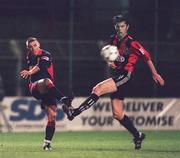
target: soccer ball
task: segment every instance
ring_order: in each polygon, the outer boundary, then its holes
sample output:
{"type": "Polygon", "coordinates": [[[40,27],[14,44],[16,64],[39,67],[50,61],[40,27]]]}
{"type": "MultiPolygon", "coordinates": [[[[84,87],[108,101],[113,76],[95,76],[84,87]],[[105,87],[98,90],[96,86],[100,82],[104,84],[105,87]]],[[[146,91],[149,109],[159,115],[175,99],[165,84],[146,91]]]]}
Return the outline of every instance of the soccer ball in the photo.
{"type": "Polygon", "coordinates": [[[115,46],[111,45],[107,45],[102,48],[100,53],[104,60],[108,62],[113,62],[118,58],[119,54],[118,48],[115,46]]]}

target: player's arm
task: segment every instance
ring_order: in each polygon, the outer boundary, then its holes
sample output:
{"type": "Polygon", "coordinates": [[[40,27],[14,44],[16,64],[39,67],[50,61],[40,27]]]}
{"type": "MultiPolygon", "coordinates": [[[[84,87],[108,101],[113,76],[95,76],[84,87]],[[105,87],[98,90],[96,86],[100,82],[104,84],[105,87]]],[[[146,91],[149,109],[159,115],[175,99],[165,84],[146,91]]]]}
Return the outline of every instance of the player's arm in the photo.
{"type": "Polygon", "coordinates": [[[37,65],[33,66],[32,67],[31,63],[27,65],[29,65],[29,70],[24,70],[20,72],[20,74],[22,78],[26,79],[30,76],[36,73],[42,69],[46,69],[51,64],[52,58],[51,60],[51,55],[50,54],[44,55],[40,57],[39,57],[37,65]]]}
{"type": "Polygon", "coordinates": [[[152,61],[153,60],[148,60],[147,63],[151,71],[153,78],[156,83],[161,85],[162,87],[164,84],[164,79],[158,74],[156,69],[152,61]]]}
{"type": "Polygon", "coordinates": [[[40,70],[38,65],[35,63],[34,64],[34,60],[33,60],[30,52],[28,52],[27,55],[26,59],[27,65],[29,69],[30,70],[23,70],[20,72],[20,76],[25,79],[26,79],[31,75],[35,74],[36,73],[40,70]]]}
{"type": "Polygon", "coordinates": [[[38,72],[39,70],[40,72],[40,69],[38,65],[37,65],[33,67],[31,66],[30,65],[29,70],[24,70],[20,72],[21,77],[25,79],[29,78],[27,77],[34,74],[38,72]]]}
{"type": "Polygon", "coordinates": [[[41,70],[46,69],[51,65],[52,59],[51,55],[49,54],[45,54],[47,55],[44,55],[40,57],[37,65],[41,70]]]}
{"type": "Polygon", "coordinates": [[[142,56],[142,57],[147,64],[150,69],[153,78],[156,83],[161,85],[162,87],[164,84],[164,80],[158,73],[150,57],[150,55],[139,42],[135,41],[134,40],[131,44],[131,46],[135,49],[139,51],[137,52],[141,53],[138,55],[142,56]]]}

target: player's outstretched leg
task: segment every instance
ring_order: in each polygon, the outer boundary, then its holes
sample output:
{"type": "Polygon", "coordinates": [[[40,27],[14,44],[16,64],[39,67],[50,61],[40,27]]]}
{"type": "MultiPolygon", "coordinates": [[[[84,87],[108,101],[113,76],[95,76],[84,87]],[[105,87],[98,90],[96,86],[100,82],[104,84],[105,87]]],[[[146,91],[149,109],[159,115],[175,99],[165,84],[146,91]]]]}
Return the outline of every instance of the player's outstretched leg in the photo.
{"type": "Polygon", "coordinates": [[[67,115],[67,117],[69,120],[73,120],[75,116],[76,117],[77,116],[84,111],[88,109],[96,103],[99,98],[100,97],[95,94],[93,92],[79,107],[75,109],[71,106],[72,107],[69,107],[65,104],[62,106],[63,110],[67,115]]]}
{"type": "Polygon", "coordinates": [[[101,95],[109,93],[115,92],[117,89],[116,85],[113,79],[111,78],[108,79],[103,81],[99,83],[94,87],[93,87],[91,95],[77,108],[75,109],[71,107],[70,109],[68,106],[64,105],[63,108],[64,111],[67,115],[69,120],[73,120],[75,116],[76,117],[77,116],[84,111],[88,109],[95,104],[101,95]]]}

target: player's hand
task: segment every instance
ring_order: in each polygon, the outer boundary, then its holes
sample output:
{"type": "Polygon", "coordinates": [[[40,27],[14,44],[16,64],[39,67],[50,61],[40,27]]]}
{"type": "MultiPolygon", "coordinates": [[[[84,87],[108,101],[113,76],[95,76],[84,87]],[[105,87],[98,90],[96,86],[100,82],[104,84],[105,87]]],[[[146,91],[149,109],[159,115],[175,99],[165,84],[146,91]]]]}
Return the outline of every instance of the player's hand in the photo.
{"type": "Polygon", "coordinates": [[[20,76],[25,79],[27,79],[30,74],[31,73],[27,70],[24,70],[20,72],[20,76]]]}
{"type": "Polygon", "coordinates": [[[114,62],[108,62],[108,66],[112,68],[112,69],[116,69],[117,67],[114,62]]]}
{"type": "Polygon", "coordinates": [[[160,86],[164,86],[165,81],[164,80],[160,75],[156,73],[157,74],[153,74],[153,78],[156,83],[162,85],[160,86]]]}

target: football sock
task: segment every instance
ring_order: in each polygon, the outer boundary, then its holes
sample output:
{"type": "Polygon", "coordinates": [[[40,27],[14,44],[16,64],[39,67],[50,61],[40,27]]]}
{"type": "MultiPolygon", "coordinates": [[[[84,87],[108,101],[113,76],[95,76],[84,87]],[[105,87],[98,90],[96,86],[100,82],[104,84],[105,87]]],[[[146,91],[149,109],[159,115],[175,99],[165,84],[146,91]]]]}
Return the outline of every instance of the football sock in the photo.
{"type": "Polygon", "coordinates": [[[75,116],[79,115],[79,114],[88,109],[96,103],[99,98],[100,97],[95,94],[93,92],[78,108],[76,108],[73,114],[75,116]]]}
{"type": "Polygon", "coordinates": [[[127,115],[124,115],[123,119],[122,119],[119,121],[121,125],[123,125],[135,138],[139,137],[139,132],[135,127],[132,122],[127,115]]]}
{"type": "Polygon", "coordinates": [[[43,147],[49,144],[51,144],[51,141],[49,140],[44,139],[43,147]]]}
{"type": "Polygon", "coordinates": [[[55,130],[55,122],[54,121],[52,122],[48,122],[46,127],[45,134],[45,141],[47,142],[52,140],[55,130]]]}

